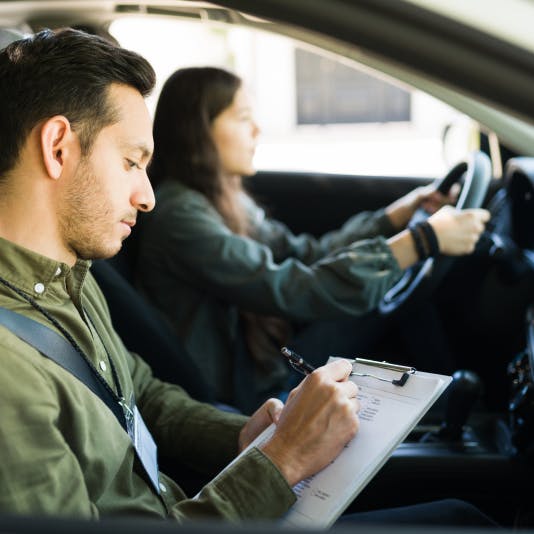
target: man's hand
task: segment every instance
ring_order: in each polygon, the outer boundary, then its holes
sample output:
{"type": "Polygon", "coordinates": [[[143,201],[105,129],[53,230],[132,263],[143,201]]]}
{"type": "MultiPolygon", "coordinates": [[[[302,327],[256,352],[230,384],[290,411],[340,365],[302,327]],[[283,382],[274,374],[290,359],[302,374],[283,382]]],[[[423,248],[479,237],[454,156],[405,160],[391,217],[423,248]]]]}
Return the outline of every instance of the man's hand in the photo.
{"type": "Polygon", "coordinates": [[[251,417],[242,429],[239,436],[238,444],[239,452],[243,450],[264,430],[273,423],[277,423],[281,412],[285,405],[279,399],[271,398],[266,401],[251,417]]]}
{"type": "Polygon", "coordinates": [[[359,388],[348,379],[353,366],[345,360],[338,360],[315,370],[292,391],[284,408],[279,415],[276,431],[270,440],[262,446],[263,452],[276,464],[291,486],[321,470],[336,458],[345,446],[357,433],[359,426],[358,412],[359,403],[356,397],[359,388]]]}

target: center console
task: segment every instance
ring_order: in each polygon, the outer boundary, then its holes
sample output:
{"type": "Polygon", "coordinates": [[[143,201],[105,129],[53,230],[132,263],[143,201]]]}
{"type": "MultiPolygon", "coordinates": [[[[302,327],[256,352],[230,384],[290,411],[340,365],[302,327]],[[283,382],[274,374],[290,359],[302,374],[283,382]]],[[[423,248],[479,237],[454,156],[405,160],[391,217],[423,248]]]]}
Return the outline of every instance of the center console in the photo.
{"type": "Polygon", "coordinates": [[[509,410],[505,413],[491,413],[476,407],[480,386],[476,375],[468,371],[457,371],[446,394],[444,409],[428,415],[399,447],[378,474],[357,498],[351,507],[352,512],[447,498],[459,498],[472,503],[505,526],[518,525],[532,528],[534,519],[530,511],[534,469],[534,307],[527,312],[527,346],[508,366],[510,393],[509,410]]]}

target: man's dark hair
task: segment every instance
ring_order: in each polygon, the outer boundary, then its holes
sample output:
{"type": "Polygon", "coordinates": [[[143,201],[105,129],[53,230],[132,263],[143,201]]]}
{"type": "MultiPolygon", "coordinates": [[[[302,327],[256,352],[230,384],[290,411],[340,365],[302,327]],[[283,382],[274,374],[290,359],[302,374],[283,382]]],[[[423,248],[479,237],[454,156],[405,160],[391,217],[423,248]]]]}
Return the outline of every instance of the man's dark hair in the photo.
{"type": "Polygon", "coordinates": [[[121,48],[100,37],[70,29],[63,29],[56,31],[44,30],[28,38],[16,41],[0,52],[0,176],[12,169],[16,163],[21,149],[28,135],[35,126],[53,116],[62,115],[66,117],[79,137],[82,155],[88,154],[97,135],[102,129],[118,120],[117,112],[109,103],[107,98],[109,86],[114,83],[127,85],[137,89],[144,97],[150,93],[155,83],[155,74],[149,63],[138,54],[121,48]]]}

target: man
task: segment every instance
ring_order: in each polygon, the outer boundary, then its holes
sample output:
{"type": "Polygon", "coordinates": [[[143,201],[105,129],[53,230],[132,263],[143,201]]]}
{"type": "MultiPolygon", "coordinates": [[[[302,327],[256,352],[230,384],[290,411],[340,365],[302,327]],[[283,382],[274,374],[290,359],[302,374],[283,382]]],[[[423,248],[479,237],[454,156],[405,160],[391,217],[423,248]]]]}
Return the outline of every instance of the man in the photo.
{"type": "Polygon", "coordinates": [[[114,513],[142,513],[177,517],[221,517],[238,520],[280,517],[295,501],[291,486],[327,465],[358,430],[356,386],[347,380],[350,365],[344,361],[320,370],[297,390],[283,410],[280,402],[267,401],[250,420],[193,401],[180,389],[152,378],[149,368],[137,356],[129,354],[112,328],[104,299],[89,271],[90,260],[115,255],[135,224],[137,212],[151,210],[155,199],[145,171],[153,149],[150,117],[143,99],[154,86],[154,72],[145,60],[133,53],[118,48],[101,39],[70,30],[54,33],[47,31],[13,44],[0,53],[0,86],[2,137],[0,145],[0,230],[2,254],[0,269],[0,305],[34,320],[73,340],[71,344],[87,359],[118,397],[134,400],[153,436],[165,454],[199,467],[215,469],[225,465],[272,421],[279,421],[275,436],[259,450],[255,448],[238,461],[233,471],[205,487],[197,500],[188,500],[175,483],[161,473],[153,485],[135,454],[131,439],[105,404],[73,375],[1,326],[0,337],[3,371],[0,379],[2,471],[0,477],[0,509],[6,512],[90,516],[114,513]]]}
{"type": "Polygon", "coordinates": [[[63,515],[89,518],[112,514],[140,514],[181,519],[218,518],[229,520],[279,518],[296,501],[291,486],[329,464],[358,430],[357,387],[347,379],[352,366],[342,360],[314,371],[291,394],[285,406],[273,399],[265,403],[250,419],[193,401],[181,388],[154,379],[148,366],[137,356],[128,352],[113,329],[104,298],[89,271],[90,260],[113,256],[134,227],[138,211],[151,211],[155,199],[145,171],[153,150],[150,118],[143,99],[154,86],[154,72],[145,60],[102,39],[71,30],[47,31],[14,43],[0,53],[0,250],[0,306],[52,329],[73,352],[71,359],[83,361],[106,394],[96,395],[81,380],[5,327],[0,325],[0,404],[2,408],[0,490],[0,512],[36,515],[63,515]],[[152,435],[164,455],[194,467],[214,471],[223,467],[273,421],[278,424],[271,440],[245,454],[219,478],[204,487],[197,499],[189,499],[171,479],[158,472],[152,435]]]}

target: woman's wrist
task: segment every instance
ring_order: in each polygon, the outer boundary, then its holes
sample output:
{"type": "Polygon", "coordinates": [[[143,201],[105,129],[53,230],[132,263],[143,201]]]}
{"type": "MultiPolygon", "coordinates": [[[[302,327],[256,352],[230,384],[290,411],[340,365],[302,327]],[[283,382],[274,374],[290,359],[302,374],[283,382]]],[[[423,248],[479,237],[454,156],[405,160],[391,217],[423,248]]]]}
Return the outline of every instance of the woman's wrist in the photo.
{"type": "Polygon", "coordinates": [[[409,225],[408,229],[404,230],[386,241],[391,250],[401,269],[406,269],[418,262],[426,259],[430,257],[435,257],[440,254],[439,243],[433,228],[427,221],[423,221],[409,225]]]}
{"type": "Polygon", "coordinates": [[[412,237],[419,261],[423,261],[430,257],[435,257],[439,255],[440,250],[437,236],[433,228],[428,221],[420,221],[413,223],[408,224],[408,230],[412,237]]]}
{"type": "Polygon", "coordinates": [[[392,254],[396,260],[400,268],[403,270],[407,269],[418,261],[418,256],[415,245],[409,230],[404,230],[387,240],[387,243],[391,250],[392,254]]]}
{"type": "Polygon", "coordinates": [[[401,205],[397,201],[385,208],[385,213],[389,219],[393,227],[398,231],[404,228],[410,219],[411,215],[407,211],[405,207],[401,205]]]}
{"type": "Polygon", "coordinates": [[[420,202],[419,194],[418,194],[416,189],[409,194],[395,201],[385,208],[385,212],[395,229],[399,231],[405,228],[412,217],[420,202]]]}

